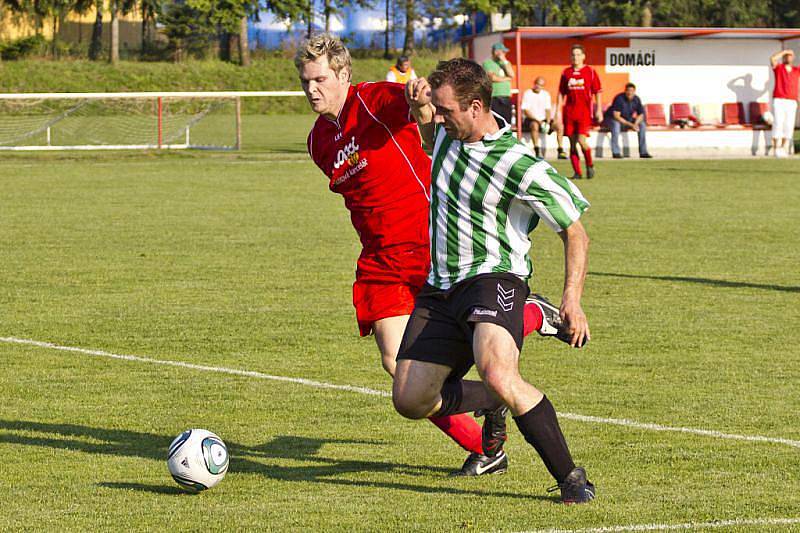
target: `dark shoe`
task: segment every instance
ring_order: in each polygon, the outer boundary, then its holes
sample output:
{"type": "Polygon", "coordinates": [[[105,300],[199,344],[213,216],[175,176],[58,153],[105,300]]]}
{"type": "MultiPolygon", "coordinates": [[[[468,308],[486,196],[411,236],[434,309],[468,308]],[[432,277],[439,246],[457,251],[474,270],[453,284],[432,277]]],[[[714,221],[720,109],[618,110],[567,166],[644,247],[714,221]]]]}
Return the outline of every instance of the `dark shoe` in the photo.
{"type": "Polygon", "coordinates": [[[558,152],[557,158],[560,159],[564,159],[564,160],[568,159],[568,157],[563,149],[559,149],[558,152]]]}
{"type": "Polygon", "coordinates": [[[540,158],[542,157],[541,150],[539,147],[534,147],[535,156],[538,158],[540,158]]]}
{"type": "Polygon", "coordinates": [[[484,422],[482,428],[482,445],[483,453],[489,457],[495,457],[502,453],[502,449],[507,437],[506,416],[509,409],[504,405],[492,410],[480,410],[475,413],[476,416],[484,416],[484,422]]]}
{"type": "Polygon", "coordinates": [[[571,179],[574,180],[578,180],[582,179],[582,175],[578,173],[574,173],[571,179]]]}
{"type": "MultiPolygon", "coordinates": [[[[571,335],[561,318],[559,309],[543,296],[533,293],[526,300],[526,304],[532,304],[537,306],[541,310],[543,318],[542,325],[537,332],[542,336],[553,336],[565,343],[571,344],[571,335]]],[[[579,348],[589,342],[586,338],[581,346],[575,346],[579,348]]]]}
{"type": "Polygon", "coordinates": [[[621,159],[623,158],[622,154],[612,154],[613,159],[621,159]]]}
{"type": "Polygon", "coordinates": [[[640,154],[639,157],[645,159],[650,159],[654,157],[648,153],[644,153],[646,154],[640,154]]]}
{"type": "Polygon", "coordinates": [[[563,482],[547,490],[550,492],[560,489],[561,493],[561,501],[565,504],[576,504],[587,503],[595,498],[595,487],[587,478],[584,468],[580,467],[575,467],[568,475],[563,482]]]}
{"type": "Polygon", "coordinates": [[[587,166],[587,179],[591,179],[594,178],[595,174],[595,172],[593,166],[589,166],[588,168],[587,166]]]}
{"type": "Polygon", "coordinates": [[[489,457],[473,452],[468,457],[460,470],[450,474],[450,477],[471,477],[492,474],[501,474],[506,472],[508,467],[508,459],[506,453],[501,450],[500,454],[494,457],[489,457]]]}

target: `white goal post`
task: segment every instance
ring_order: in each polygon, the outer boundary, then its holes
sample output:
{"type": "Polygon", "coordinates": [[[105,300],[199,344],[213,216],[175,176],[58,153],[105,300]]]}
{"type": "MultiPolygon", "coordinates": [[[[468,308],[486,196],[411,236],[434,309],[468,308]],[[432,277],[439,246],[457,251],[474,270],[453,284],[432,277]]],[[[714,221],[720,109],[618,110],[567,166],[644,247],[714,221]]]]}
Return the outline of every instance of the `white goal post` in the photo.
{"type": "Polygon", "coordinates": [[[167,149],[239,150],[242,145],[242,99],[250,97],[295,97],[304,95],[303,91],[206,91],[202,92],[119,92],[97,93],[32,93],[0,94],[0,151],[167,149]]]}

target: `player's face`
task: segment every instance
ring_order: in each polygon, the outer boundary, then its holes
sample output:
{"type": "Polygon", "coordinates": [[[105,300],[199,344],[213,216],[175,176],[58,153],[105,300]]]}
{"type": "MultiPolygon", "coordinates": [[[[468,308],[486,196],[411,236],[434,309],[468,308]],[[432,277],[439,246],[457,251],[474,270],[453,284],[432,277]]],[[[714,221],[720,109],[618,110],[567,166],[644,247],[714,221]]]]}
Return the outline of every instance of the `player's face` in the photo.
{"type": "Polygon", "coordinates": [[[537,93],[541,91],[544,87],[545,83],[543,79],[537,79],[535,82],[533,87],[533,91],[537,93]]]}
{"type": "Polygon", "coordinates": [[[435,122],[442,124],[448,134],[452,139],[461,140],[466,140],[470,138],[475,128],[475,114],[473,106],[468,106],[466,110],[462,110],[460,105],[451,86],[447,85],[443,85],[437,89],[432,89],[431,94],[431,100],[436,109],[436,113],[434,117],[435,122]]]}
{"type": "Polygon", "coordinates": [[[794,61],[795,56],[793,52],[792,53],[786,54],[784,57],[784,63],[788,65],[792,65],[794,61]]]}
{"type": "Polygon", "coordinates": [[[571,52],[571,62],[572,66],[577,67],[583,66],[585,60],[585,56],[584,52],[580,49],[573,49],[571,52]]]}
{"type": "Polygon", "coordinates": [[[401,72],[405,73],[406,72],[410,69],[410,61],[406,61],[401,63],[398,68],[401,72]]]}
{"type": "Polygon", "coordinates": [[[328,118],[335,119],[338,115],[346,98],[349,87],[349,78],[348,73],[344,68],[338,74],[330,67],[326,56],[322,56],[313,61],[304,64],[300,70],[299,75],[302,87],[313,111],[328,118]]]}
{"type": "Polygon", "coordinates": [[[632,100],[635,95],[635,88],[631,87],[629,87],[625,89],[625,95],[628,100],[632,100]]]}

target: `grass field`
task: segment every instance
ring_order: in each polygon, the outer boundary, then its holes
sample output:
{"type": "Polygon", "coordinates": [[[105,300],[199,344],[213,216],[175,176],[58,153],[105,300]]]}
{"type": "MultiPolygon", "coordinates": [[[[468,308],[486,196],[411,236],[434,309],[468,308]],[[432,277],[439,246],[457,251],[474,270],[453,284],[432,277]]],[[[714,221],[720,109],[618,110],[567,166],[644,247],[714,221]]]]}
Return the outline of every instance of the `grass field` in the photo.
{"type": "MultiPolygon", "coordinates": [[[[0,154],[0,362],[0,453],[2,457],[0,530],[277,530],[510,531],[595,528],[633,525],[719,527],[727,531],[800,530],[800,353],[796,339],[800,320],[798,160],[598,162],[598,179],[578,183],[593,205],[584,220],[593,242],[585,301],[594,341],[580,352],[538,337],[529,339],[522,354],[522,373],[546,392],[563,416],[562,425],[578,462],[586,465],[600,498],[588,506],[564,507],[545,491],[552,480],[513,426],[507,448],[512,463],[508,475],[456,481],[447,476],[466,456],[428,423],[401,420],[386,397],[264,378],[282,376],[389,391],[372,339],[358,339],[349,295],[358,245],[343,205],[304,154],[309,116],[282,116],[246,126],[247,150],[239,153],[0,154]],[[218,432],[232,450],[230,473],[217,488],[199,495],[182,494],[166,471],[166,449],[173,437],[190,426],[218,432]],[[236,375],[11,342],[10,337],[158,360],[260,372],[262,376],[236,375]],[[663,426],[727,433],[668,431],[663,426]]],[[[534,232],[535,289],[559,299],[563,268],[560,241],[543,227],[534,232]]]]}

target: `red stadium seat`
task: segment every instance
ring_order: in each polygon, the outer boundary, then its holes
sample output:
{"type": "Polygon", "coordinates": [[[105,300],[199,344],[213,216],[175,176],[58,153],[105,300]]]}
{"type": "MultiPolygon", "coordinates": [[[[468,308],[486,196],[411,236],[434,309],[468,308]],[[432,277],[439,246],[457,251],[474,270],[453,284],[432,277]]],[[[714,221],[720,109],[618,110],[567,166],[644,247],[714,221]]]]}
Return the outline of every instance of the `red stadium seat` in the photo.
{"type": "Polygon", "coordinates": [[[692,111],[689,103],[674,103],[670,105],[670,124],[685,124],[692,118],[692,111]]]}
{"type": "Polygon", "coordinates": [[[667,124],[664,108],[662,104],[655,103],[649,104],[645,104],[646,122],[648,126],[666,126],[667,124]]]}
{"type": "Polygon", "coordinates": [[[732,103],[723,103],[723,124],[728,125],[740,125],[745,124],[744,107],[742,102],[736,102],[732,103]]]}
{"type": "Polygon", "coordinates": [[[753,125],[759,125],[764,124],[763,117],[764,113],[768,111],[768,104],[764,102],[749,102],[749,123],[753,125]]]}

